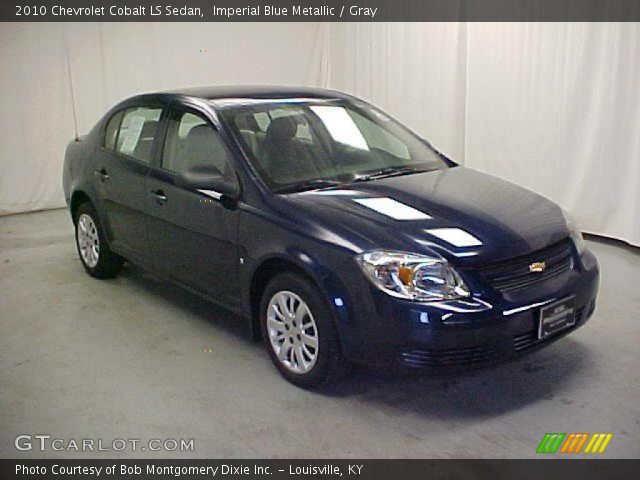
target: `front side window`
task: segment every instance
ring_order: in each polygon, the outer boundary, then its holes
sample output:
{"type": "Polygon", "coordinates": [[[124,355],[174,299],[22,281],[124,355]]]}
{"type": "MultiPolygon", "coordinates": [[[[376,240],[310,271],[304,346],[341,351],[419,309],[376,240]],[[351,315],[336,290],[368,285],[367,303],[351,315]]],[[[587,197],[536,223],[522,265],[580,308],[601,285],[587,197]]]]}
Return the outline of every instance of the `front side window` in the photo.
{"type": "Polygon", "coordinates": [[[127,109],[124,113],[117,138],[116,145],[116,151],[147,163],[151,162],[151,157],[153,145],[157,133],[162,110],[161,108],[136,107],[127,109]]]}
{"type": "Polygon", "coordinates": [[[384,176],[407,174],[447,168],[447,162],[425,142],[382,113],[363,103],[354,103],[342,100],[328,101],[288,101],[284,101],[228,106],[222,109],[222,117],[239,140],[253,164],[269,187],[278,192],[298,191],[307,188],[313,188],[322,182],[326,185],[368,180],[384,176]]]}
{"type": "Polygon", "coordinates": [[[180,173],[194,167],[207,165],[215,167],[221,174],[229,178],[234,178],[229,160],[229,154],[221,138],[212,126],[200,115],[189,112],[173,112],[169,120],[162,160],[162,167],[173,172],[180,173]]]}

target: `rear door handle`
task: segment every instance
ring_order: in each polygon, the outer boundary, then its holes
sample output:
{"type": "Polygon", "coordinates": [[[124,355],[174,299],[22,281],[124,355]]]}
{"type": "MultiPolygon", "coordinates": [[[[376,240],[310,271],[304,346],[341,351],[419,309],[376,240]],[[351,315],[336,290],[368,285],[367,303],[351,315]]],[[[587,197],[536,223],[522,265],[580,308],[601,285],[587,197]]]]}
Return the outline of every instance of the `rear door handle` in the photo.
{"type": "Polygon", "coordinates": [[[163,190],[159,189],[161,190],[152,191],[151,194],[156,200],[159,204],[164,204],[168,199],[163,190]]]}
{"type": "Polygon", "coordinates": [[[94,175],[98,176],[99,177],[101,181],[105,181],[109,179],[110,178],[106,169],[104,168],[102,168],[102,169],[94,171],[94,175]]]}

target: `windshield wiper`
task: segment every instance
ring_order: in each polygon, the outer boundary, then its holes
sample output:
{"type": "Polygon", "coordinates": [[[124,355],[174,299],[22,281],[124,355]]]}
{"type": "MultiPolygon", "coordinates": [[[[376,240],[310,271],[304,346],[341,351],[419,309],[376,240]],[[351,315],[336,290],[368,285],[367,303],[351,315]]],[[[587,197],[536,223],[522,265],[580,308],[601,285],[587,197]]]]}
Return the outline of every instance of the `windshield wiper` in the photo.
{"type": "Polygon", "coordinates": [[[300,192],[310,190],[333,187],[338,186],[344,183],[335,180],[323,179],[314,179],[290,185],[285,186],[275,190],[273,190],[277,193],[289,193],[300,192]]]}
{"type": "MultiPolygon", "coordinates": [[[[363,182],[372,180],[416,173],[423,173],[431,170],[404,166],[385,167],[384,168],[352,177],[347,183],[363,182]]],[[[274,190],[275,193],[291,193],[324,188],[328,188],[342,185],[346,182],[328,179],[314,179],[285,186],[274,190]]]]}
{"type": "Polygon", "coordinates": [[[415,173],[419,173],[429,171],[412,167],[406,167],[396,166],[394,167],[388,167],[384,168],[358,176],[352,182],[361,182],[390,177],[410,174],[415,173]]]}

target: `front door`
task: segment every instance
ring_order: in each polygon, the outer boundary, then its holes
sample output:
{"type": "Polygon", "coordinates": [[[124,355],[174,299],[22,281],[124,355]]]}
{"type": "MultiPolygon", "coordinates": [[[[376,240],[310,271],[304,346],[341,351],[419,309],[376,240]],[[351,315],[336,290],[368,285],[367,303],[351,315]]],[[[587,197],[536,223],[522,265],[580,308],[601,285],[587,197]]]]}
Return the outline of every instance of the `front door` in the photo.
{"type": "Polygon", "coordinates": [[[225,206],[220,201],[198,191],[192,191],[176,185],[176,177],[191,167],[205,164],[215,166],[224,174],[237,181],[229,160],[229,152],[212,124],[198,111],[175,109],[168,114],[164,145],[159,164],[152,168],[146,180],[146,189],[148,193],[148,226],[149,244],[153,250],[155,267],[164,274],[209,296],[223,305],[235,309],[240,304],[237,236],[239,215],[237,210],[225,206]]]}

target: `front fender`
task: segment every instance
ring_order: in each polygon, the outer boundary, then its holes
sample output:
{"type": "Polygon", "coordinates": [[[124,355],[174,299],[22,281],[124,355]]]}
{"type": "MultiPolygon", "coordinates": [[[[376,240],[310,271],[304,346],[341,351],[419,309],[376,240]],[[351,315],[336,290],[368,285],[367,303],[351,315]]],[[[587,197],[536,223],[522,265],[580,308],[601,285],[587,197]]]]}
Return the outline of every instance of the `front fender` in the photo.
{"type": "MultiPolygon", "coordinates": [[[[253,280],[263,267],[270,264],[279,264],[285,266],[292,266],[294,270],[300,271],[315,284],[326,301],[330,310],[341,341],[349,336],[342,333],[350,328],[352,315],[351,308],[352,303],[347,289],[337,273],[333,265],[341,263],[333,248],[318,242],[312,242],[308,239],[302,241],[294,236],[291,240],[300,243],[293,245],[276,247],[276,242],[272,243],[268,241],[258,242],[260,246],[249,246],[241,256],[241,285],[243,285],[243,312],[253,323],[254,317],[252,291],[253,280]]],[[[253,237],[260,238],[260,234],[253,237]]]]}

